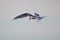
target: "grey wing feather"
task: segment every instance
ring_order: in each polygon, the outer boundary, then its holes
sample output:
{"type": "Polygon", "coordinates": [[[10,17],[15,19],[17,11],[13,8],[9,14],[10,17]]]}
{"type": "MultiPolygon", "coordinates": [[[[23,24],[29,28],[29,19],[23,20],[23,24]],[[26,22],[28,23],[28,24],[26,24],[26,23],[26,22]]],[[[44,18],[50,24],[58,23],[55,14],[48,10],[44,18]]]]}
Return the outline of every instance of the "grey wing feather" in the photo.
{"type": "Polygon", "coordinates": [[[41,16],[39,14],[35,13],[35,16],[41,16]]]}
{"type": "Polygon", "coordinates": [[[23,13],[25,14],[18,15],[18,16],[14,18],[14,20],[19,18],[23,18],[29,16],[34,16],[28,13],[23,13]]]}

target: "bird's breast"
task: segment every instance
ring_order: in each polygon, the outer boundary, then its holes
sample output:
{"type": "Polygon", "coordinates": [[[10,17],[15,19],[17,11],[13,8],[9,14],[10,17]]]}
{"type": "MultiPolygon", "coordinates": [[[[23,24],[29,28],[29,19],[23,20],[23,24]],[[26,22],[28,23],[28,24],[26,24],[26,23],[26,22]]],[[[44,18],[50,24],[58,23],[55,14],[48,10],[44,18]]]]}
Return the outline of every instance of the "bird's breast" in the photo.
{"type": "Polygon", "coordinates": [[[36,19],[36,17],[34,16],[29,17],[32,19],[36,19]]]}

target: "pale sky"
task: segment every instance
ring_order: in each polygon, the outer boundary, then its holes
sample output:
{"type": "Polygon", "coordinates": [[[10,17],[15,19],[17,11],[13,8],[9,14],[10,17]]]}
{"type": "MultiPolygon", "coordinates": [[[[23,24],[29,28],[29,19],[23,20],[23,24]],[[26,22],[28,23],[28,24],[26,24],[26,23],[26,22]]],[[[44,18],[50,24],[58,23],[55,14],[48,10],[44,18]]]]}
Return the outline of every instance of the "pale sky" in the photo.
{"type": "Polygon", "coordinates": [[[60,0],[0,0],[0,40],[60,40],[60,0]],[[29,21],[28,18],[24,18],[13,21],[15,20],[12,19],[18,15],[23,14],[21,13],[25,13],[26,12],[33,14],[36,12],[37,13],[42,16],[47,16],[47,17],[43,19],[38,22],[34,20],[29,21]]]}

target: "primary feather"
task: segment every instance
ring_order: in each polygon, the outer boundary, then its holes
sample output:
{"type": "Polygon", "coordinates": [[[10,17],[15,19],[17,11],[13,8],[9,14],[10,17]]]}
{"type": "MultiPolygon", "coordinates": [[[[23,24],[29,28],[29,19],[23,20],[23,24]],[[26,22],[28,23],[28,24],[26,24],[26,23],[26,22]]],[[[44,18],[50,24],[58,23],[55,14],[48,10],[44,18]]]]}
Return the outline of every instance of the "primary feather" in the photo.
{"type": "Polygon", "coordinates": [[[39,14],[35,13],[35,16],[41,16],[39,14]]]}
{"type": "Polygon", "coordinates": [[[24,13],[24,14],[19,15],[14,18],[14,20],[19,18],[23,18],[29,16],[34,16],[28,13],[24,13]]]}

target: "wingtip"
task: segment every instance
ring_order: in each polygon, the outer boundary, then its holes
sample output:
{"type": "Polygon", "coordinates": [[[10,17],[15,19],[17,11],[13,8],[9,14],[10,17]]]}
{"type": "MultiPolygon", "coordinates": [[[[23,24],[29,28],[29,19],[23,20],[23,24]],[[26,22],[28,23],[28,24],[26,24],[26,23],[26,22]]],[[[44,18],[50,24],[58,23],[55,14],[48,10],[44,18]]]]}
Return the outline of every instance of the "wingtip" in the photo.
{"type": "Polygon", "coordinates": [[[13,20],[16,20],[18,18],[13,18],[13,20]]]}
{"type": "Polygon", "coordinates": [[[14,18],[13,20],[15,20],[14,18]]]}

